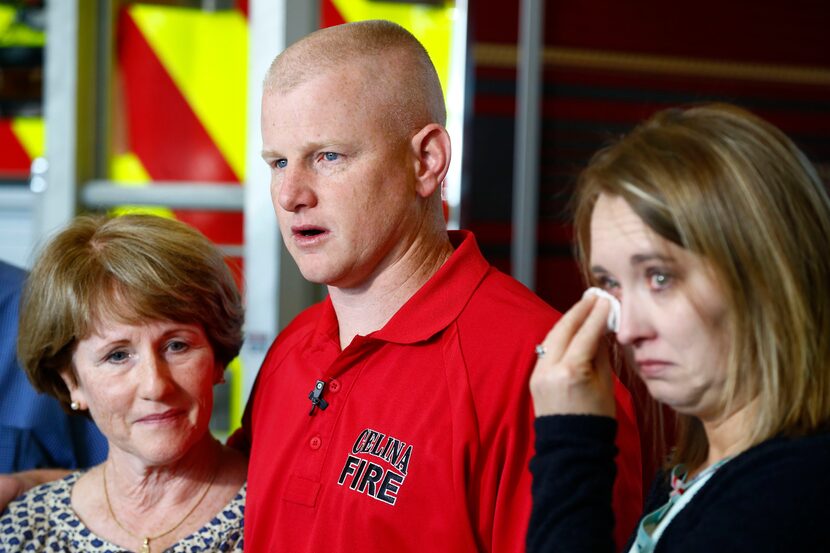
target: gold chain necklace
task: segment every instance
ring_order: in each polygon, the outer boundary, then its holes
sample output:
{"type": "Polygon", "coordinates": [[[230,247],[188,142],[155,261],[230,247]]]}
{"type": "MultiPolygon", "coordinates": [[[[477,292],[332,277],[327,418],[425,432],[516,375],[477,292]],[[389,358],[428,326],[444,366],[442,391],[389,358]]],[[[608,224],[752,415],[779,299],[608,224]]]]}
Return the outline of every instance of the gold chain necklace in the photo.
{"type": "Polygon", "coordinates": [[[210,480],[202,492],[198,500],[182,519],[174,526],[165,532],[152,536],[148,536],[142,537],[134,534],[122,525],[115,514],[109,498],[106,474],[106,463],[103,464],[103,483],[105,498],[110,515],[120,529],[132,537],[136,539],[142,540],[142,545],[139,553],[151,553],[150,544],[151,541],[165,536],[173,532],[181,526],[203,501],[212,485],[218,473],[219,466],[218,462],[215,468],[210,480]]]}

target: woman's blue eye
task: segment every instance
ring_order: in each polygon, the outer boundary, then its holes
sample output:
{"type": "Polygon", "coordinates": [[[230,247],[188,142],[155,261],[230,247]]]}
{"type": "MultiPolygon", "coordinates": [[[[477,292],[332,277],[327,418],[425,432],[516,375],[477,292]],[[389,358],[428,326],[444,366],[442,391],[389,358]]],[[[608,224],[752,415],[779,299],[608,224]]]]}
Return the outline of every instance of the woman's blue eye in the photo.
{"type": "Polygon", "coordinates": [[[170,351],[177,352],[185,351],[188,348],[188,344],[182,341],[175,340],[169,343],[168,348],[170,351]]]}
{"type": "Polygon", "coordinates": [[[671,275],[665,272],[655,270],[653,271],[649,271],[648,276],[647,274],[650,288],[654,290],[661,290],[667,288],[671,283],[671,275]]]}
{"type": "Polygon", "coordinates": [[[606,275],[596,276],[596,284],[601,288],[607,291],[612,291],[617,288],[619,288],[619,284],[616,280],[609,276],[606,275]]]}
{"type": "Polygon", "coordinates": [[[339,158],[339,154],[334,152],[325,152],[324,155],[323,153],[324,157],[327,161],[334,161],[338,159],[339,158]]]}
{"type": "Polygon", "coordinates": [[[125,351],[116,351],[109,354],[106,359],[110,362],[119,363],[123,362],[129,359],[129,353],[125,351]]]}

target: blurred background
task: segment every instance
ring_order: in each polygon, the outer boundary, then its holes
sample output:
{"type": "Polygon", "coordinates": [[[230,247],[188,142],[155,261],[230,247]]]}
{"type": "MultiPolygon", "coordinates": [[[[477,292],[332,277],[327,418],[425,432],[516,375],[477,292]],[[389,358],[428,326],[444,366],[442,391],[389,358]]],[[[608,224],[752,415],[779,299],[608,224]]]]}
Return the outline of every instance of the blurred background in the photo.
{"type": "Polygon", "coordinates": [[[444,84],[454,151],[453,168],[444,188],[448,226],[473,230],[489,262],[524,282],[553,306],[564,311],[579,297],[582,286],[573,260],[568,205],[575,177],[595,150],[660,108],[721,99],[742,105],[777,125],[795,139],[830,183],[830,4],[826,0],[661,2],[656,0],[436,0],[432,1],[316,0],[137,1],[117,0],[0,0],[0,259],[28,268],[43,240],[79,212],[142,210],[182,220],[197,227],[224,250],[245,291],[248,310],[245,348],[218,394],[212,427],[221,436],[236,427],[258,367],[273,337],[301,309],[323,297],[324,289],[304,282],[281,244],[269,199],[267,166],[260,160],[259,109],[261,79],[274,56],[290,43],[318,28],[361,19],[390,19],[410,29],[428,48],[444,84]]]}

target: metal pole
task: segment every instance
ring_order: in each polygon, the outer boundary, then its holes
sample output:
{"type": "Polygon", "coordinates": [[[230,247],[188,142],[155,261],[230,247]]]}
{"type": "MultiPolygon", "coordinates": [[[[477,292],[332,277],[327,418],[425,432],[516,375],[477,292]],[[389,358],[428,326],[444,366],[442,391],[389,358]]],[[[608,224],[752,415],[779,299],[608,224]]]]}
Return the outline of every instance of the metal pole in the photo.
{"type": "Polygon", "coordinates": [[[45,54],[45,81],[44,108],[46,132],[45,155],[46,161],[40,170],[32,169],[40,178],[31,180],[32,191],[36,192],[35,225],[35,240],[42,241],[71,220],[78,211],[79,189],[82,183],[106,173],[109,148],[109,94],[111,74],[113,22],[115,8],[111,0],[50,0],[47,5],[47,32],[45,54]]]}
{"type": "Polygon", "coordinates": [[[513,215],[512,225],[513,229],[511,256],[513,276],[531,289],[535,289],[538,208],[539,152],[541,121],[540,104],[542,71],[541,58],[543,39],[544,0],[522,0],[520,9],[519,57],[517,67],[517,95],[514,160],[513,215]]]}
{"type": "Polygon", "coordinates": [[[243,392],[246,398],[253,385],[257,372],[271,343],[280,329],[285,326],[296,313],[316,299],[313,285],[305,281],[282,243],[270,199],[270,171],[261,156],[260,122],[263,78],[274,57],[288,45],[317,28],[319,19],[317,3],[304,0],[250,0],[247,118],[246,175],[244,189],[244,267],[246,287],[246,340],[241,353],[244,367],[243,392]]]}
{"type": "Polygon", "coordinates": [[[446,94],[447,102],[447,128],[452,140],[453,157],[446,180],[446,199],[449,209],[448,229],[460,229],[461,219],[460,215],[465,176],[463,160],[464,144],[464,134],[467,112],[467,63],[468,41],[467,34],[468,0],[456,0],[453,10],[453,22],[450,58],[450,72],[446,94]]]}
{"type": "Polygon", "coordinates": [[[78,0],[50,0],[47,5],[47,37],[45,49],[44,113],[46,125],[45,149],[49,167],[42,185],[36,188],[37,196],[35,204],[35,241],[41,241],[56,229],[64,225],[76,214],[77,143],[76,126],[77,119],[78,49],[79,5],[78,0]]]}
{"type": "Polygon", "coordinates": [[[244,191],[238,184],[223,184],[211,183],[154,181],[150,184],[135,186],[118,186],[107,180],[93,180],[86,183],[80,193],[80,199],[84,206],[98,209],[115,207],[125,205],[142,205],[168,207],[172,209],[230,211],[243,211],[244,191]]]}
{"type": "Polygon", "coordinates": [[[278,329],[277,317],[280,253],[279,232],[269,198],[270,172],[261,157],[260,116],[263,78],[272,58],[285,47],[285,1],[252,0],[250,4],[247,112],[246,178],[244,186],[244,268],[246,287],[246,338],[241,355],[244,369],[243,380],[243,394],[247,399],[266,352],[278,329]]]}

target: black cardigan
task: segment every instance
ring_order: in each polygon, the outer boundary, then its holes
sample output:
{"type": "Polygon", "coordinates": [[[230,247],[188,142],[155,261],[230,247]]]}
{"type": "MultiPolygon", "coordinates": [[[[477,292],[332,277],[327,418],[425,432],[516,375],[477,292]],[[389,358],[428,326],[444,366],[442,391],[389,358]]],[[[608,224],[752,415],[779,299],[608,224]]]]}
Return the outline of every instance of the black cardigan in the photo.
{"type": "MultiPolygon", "coordinates": [[[[740,454],[721,467],[666,528],[655,549],[655,553],[701,553],[830,552],[830,432],[795,439],[777,438],[768,440],[740,454]]],[[[606,417],[577,415],[539,417],[536,421],[536,455],[530,463],[533,480],[533,505],[527,539],[528,553],[578,552],[609,553],[614,551],[611,497],[615,471],[614,465],[616,421],[606,417]]],[[[668,500],[669,486],[664,474],[657,474],[646,502],[645,513],[655,510],[668,500]]]]}

